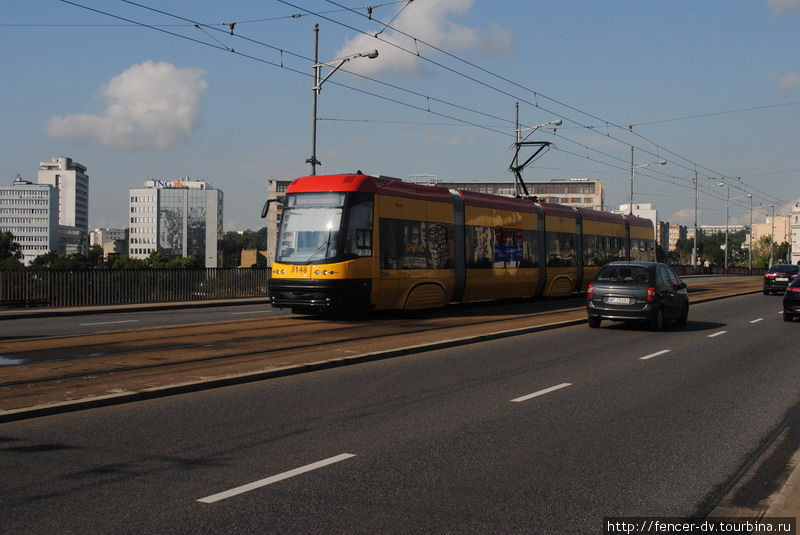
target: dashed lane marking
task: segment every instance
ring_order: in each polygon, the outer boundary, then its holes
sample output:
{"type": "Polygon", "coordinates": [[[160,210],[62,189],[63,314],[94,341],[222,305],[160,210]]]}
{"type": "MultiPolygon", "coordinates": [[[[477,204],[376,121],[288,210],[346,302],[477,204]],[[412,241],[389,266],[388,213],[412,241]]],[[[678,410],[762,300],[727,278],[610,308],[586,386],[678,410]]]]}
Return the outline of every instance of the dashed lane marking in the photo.
{"type": "Polygon", "coordinates": [[[345,453],[313,463],[269,477],[244,485],[196,500],[203,503],[212,503],[244,493],[314,470],[348,459],[354,457],[354,454],[345,453]]]}
{"type": "Polygon", "coordinates": [[[657,352],[640,357],[640,360],[647,360],[670,352],[672,350],[668,349],[666,349],[657,352]]]}
{"type": "Polygon", "coordinates": [[[572,383],[563,383],[529,394],[510,400],[513,402],[522,402],[563,388],[567,387],[572,386],[572,383]]]}

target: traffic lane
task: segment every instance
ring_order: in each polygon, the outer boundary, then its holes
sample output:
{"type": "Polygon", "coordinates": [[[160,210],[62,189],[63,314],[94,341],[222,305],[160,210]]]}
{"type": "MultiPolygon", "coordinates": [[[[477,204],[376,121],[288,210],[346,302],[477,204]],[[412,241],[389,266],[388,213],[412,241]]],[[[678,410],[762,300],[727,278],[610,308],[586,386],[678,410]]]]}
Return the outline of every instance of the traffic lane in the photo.
{"type": "MultiPolygon", "coordinates": [[[[26,489],[10,488],[2,494],[36,502],[36,493],[53,485],[48,495],[86,496],[82,503],[106,503],[105,494],[129,496],[131,479],[138,483],[153,479],[134,494],[148,497],[139,500],[142,514],[146,511],[160,522],[173,523],[175,507],[190,498],[194,499],[268,475],[351,450],[358,452],[358,461],[367,455],[361,451],[379,453],[375,470],[393,474],[407,491],[424,475],[414,470],[406,471],[403,466],[416,466],[433,452],[440,461],[449,458],[470,459],[469,451],[459,452],[458,445],[482,436],[495,436],[500,442],[484,447],[476,445],[478,451],[493,451],[503,458],[526,457],[525,444],[544,444],[564,424],[561,415],[524,428],[550,430],[543,435],[533,434],[516,453],[503,451],[503,444],[513,445],[523,419],[516,416],[498,425],[498,407],[510,405],[511,396],[519,394],[520,389],[509,386],[507,378],[522,373],[516,370],[502,371],[506,361],[514,361],[513,357],[530,364],[532,349],[562,347],[551,352],[539,351],[532,357],[543,361],[526,371],[531,376],[522,382],[531,389],[563,381],[566,374],[577,378],[574,386],[528,402],[537,404],[535,412],[558,415],[563,405],[545,405],[586,387],[592,381],[606,384],[611,366],[599,364],[598,360],[623,361],[629,365],[643,348],[636,348],[627,354],[615,347],[608,347],[613,355],[591,358],[592,369],[583,377],[553,363],[564,350],[563,340],[580,341],[582,333],[594,332],[585,327],[558,337],[555,330],[544,336],[531,336],[528,344],[516,344],[514,349],[499,353],[495,343],[475,344],[484,348],[473,355],[455,349],[433,355],[389,361],[307,376],[308,382],[297,378],[264,383],[260,389],[253,385],[217,391],[206,401],[184,403],[195,395],[170,398],[168,405],[177,404],[172,410],[159,401],[114,408],[128,413],[124,418],[114,417],[112,421],[128,422],[122,429],[112,423],[99,430],[92,421],[81,423],[79,436],[55,441],[48,431],[37,439],[23,440],[15,436],[19,451],[37,454],[42,471],[28,475],[41,480],[26,498],[26,489]],[[90,445],[93,455],[77,451],[84,435],[100,443],[90,445]],[[73,471],[54,480],[48,479],[51,470],[68,465],[73,471]],[[136,453],[119,444],[120,440],[135,447],[136,453]],[[76,480],[88,482],[85,486],[73,486],[76,480]],[[53,454],[50,467],[44,456],[53,454]],[[215,407],[211,413],[198,407],[215,407]],[[453,440],[458,455],[451,454],[453,440]],[[204,434],[202,439],[196,438],[195,431],[204,434]],[[225,444],[221,449],[209,445],[225,444]],[[163,494],[156,489],[168,488],[163,494]],[[63,461],[72,455],[71,463],[63,461]],[[102,440],[113,436],[121,439],[102,440]],[[161,509],[164,516],[153,511],[161,509]],[[163,474],[169,474],[166,483],[163,474]]],[[[298,495],[316,491],[287,481],[265,492],[274,497],[276,488],[294,489],[288,498],[279,490],[276,506],[291,507],[298,495]]],[[[379,509],[388,508],[382,516],[372,509],[359,511],[371,513],[377,523],[368,526],[388,525],[400,518],[402,509],[392,508],[393,503],[380,502],[379,509]]],[[[428,488],[423,502],[438,505],[427,509],[419,502],[422,511],[452,511],[453,504],[428,488]]],[[[263,522],[263,508],[256,507],[257,514],[245,512],[253,505],[246,495],[229,503],[246,503],[245,510],[234,513],[255,522],[263,522]]],[[[343,464],[297,480],[314,481],[321,477],[320,488],[325,488],[325,473],[344,473],[354,477],[343,464]]],[[[638,376],[635,372],[629,377],[613,369],[611,375],[621,378],[616,391],[624,393],[638,376]]],[[[339,518],[328,511],[324,526],[355,525],[351,517],[339,518]]],[[[286,528],[315,525],[305,514],[294,513],[286,528]]],[[[453,526],[454,519],[436,525],[434,518],[422,513],[416,520],[423,525],[453,526]]],[[[475,470],[475,466],[491,466],[492,459],[480,457],[464,464],[464,469],[475,470]]],[[[75,516],[76,512],[68,506],[58,515],[61,521],[75,516]]],[[[609,391],[605,387],[597,403],[590,403],[598,412],[609,391]]],[[[637,391],[621,396],[626,408],[637,396],[637,391]]],[[[496,516],[497,506],[489,516],[500,526],[507,511],[496,516]]],[[[471,477],[489,482],[493,479],[480,470],[471,477]]],[[[370,494],[360,497],[370,507],[378,507],[370,494]]],[[[532,449],[533,457],[546,456],[551,450],[532,449]]],[[[122,518],[111,514],[105,527],[113,526],[122,518]]],[[[580,361],[580,356],[561,355],[566,363],[580,361]]],[[[526,521],[552,522],[543,517],[525,516],[526,521]]],[[[477,526],[468,514],[462,527],[477,526]]],[[[332,507],[331,496],[314,496],[332,507]]],[[[426,474],[435,469],[449,471],[447,467],[425,466],[426,474]]],[[[610,336],[632,334],[608,328],[610,336]]],[[[53,418],[29,421],[37,427],[53,418]]],[[[586,348],[570,345],[569,349],[579,353],[586,348]]],[[[489,492],[493,488],[485,483],[477,487],[489,492]]],[[[580,436],[568,439],[569,443],[580,444],[580,436]]],[[[180,526],[193,525],[188,518],[183,518],[180,526]]],[[[5,435],[15,425],[7,423],[3,430],[5,435]]],[[[396,498],[416,503],[404,494],[396,498]]],[[[698,306],[703,321],[703,309],[714,304],[698,306]]],[[[392,496],[391,488],[377,494],[392,496]]],[[[587,408],[581,403],[571,414],[587,408]]],[[[575,428],[587,428],[587,422],[580,422],[575,428]]],[[[78,414],[106,413],[105,409],[78,414]]],[[[87,512],[74,519],[79,525],[87,512]]],[[[37,514],[26,521],[41,521],[37,514]]],[[[354,494],[348,483],[346,496],[354,494]]],[[[514,502],[514,507],[525,508],[525,504],[514,502]]],[[[75,424],[65,424],[62,429],[74,428],[75,424]]],[[[549,489],[547,482],[540,481],[543,489],[549,489]]],[[[253,496],[264,496],[264,492],[254,491],[253,496]]],[[[187,515],[192,516],[196,512],[189,507],[187,515]]],[[[341,504],[338,494],[333,502],[341,504]]],[[[710,311],[710,317],[722,311],[710,311]]],[[[610,415],[621,411],[607,410],[610,415]]],[[[664,381],[660,371],[657,379],[664,381]]],[[[608,341],[596,345],[607,346],[608,341]]]]}
{"type": "MultiPolygon", "coordinates": [[[[262,315],[266,317],[291,315],[290,309],[275,309],[267,303],[255,304],[133,312],[120,312],[38,318],[0,320],[3,330],[0,340],[11,340],[52,336],[76,335],[102,332],[126,330],[156,326],[181,325],[256,318],[262,315]]],[[[530,311],[531,303],[543,310],[566,308],[582,304],[582,299],[575,297],[567,298],[539,298],[534,301],[526,300],[460,305],[446,309],[445,313],[453,315],[486,314],[498,313],[503,314],[526,313],[530,311]]],[[[690,291],[719,280],[715,279],[686,279],[690,291]]],[[[442,310],[417,312],[423,317],[427,315],[442,315],[442,310]]],[[[397,312],[379,312],[378,317],[393,317],[397,312]]],[[[734,280],[743,280],[746,278],[738,277],[734,280]]],[[[702,290],[696,294],[702,296],[702,290]]]]}
{"type": "MultiPolygon", "coordinates": [[[[588,329],[587,330],[588,332],[588,329]]],[[[382,386],[383,386],[383,385],[382,384],[382,386]]]]}
{"type": "Polygon", "coordinates": [[[289,309],[280,310],[263,303],[202,308],[172,309],[153,311],[105,313],[68,316],[56,316],[44,318],[31,318],[0,320],[3,331],[0,340],[9,340],[50,336],[76,335],[110,331],[127,330],[145,327],[192,324],[210,322],[229,321],[239,319],[252,319],[261,317],[290,315],[289,309]]]}

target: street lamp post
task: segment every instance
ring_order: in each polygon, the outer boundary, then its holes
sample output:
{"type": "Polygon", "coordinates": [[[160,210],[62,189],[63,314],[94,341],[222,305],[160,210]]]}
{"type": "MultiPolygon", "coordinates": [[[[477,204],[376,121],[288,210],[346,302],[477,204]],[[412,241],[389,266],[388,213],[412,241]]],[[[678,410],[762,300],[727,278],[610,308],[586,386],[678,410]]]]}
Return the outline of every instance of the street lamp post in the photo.
{"type": "Polygon", "coordinates": [[[316,166],[321,164],[316,155],[317,121],[317,106],[318,96],[321,91],[322,85],[341,67],[347,62],[352,59],[363,57],[373,59],[378,57],[378,51],[374,50],[367,52],[355,54],[343,58],[339,58],[319,64],[318,57],[319,24],[314,24],[314,62],[312,66],[312,71],[314,82],[312,89],[312,155],[305,161],[311,165],[311,175],[316,175],[316,166]],[[333,66],[332,70],[325,76],[321,78],[321,69],[326,66],[333,66]]]}
{"type": "Polygon", "coordinates": [[[646,168],[652,165],[666,165],[668,161],[664,160],[660,160],[638,165],[634,165],[633,152],[633,147],[631,147],[631,169],[630,190],[630,194],[629,215],[632,215],[633,205],[633,201],[634,183],[636,171],[638,169],[644,170],[646,168]]]}
{"type": "Polygon", "coordinates": [[[750,227],[749,250],[749,271],[752,276],[752,259],[753,237],[753,198],[752,194],[745,195],[750,199],[750,227]]]}
{"type": "Polygon", "coordinates": [[[770,248],[770,258],[768,267],[772,267],[774,260],[774,226],[775,210],[775,206],[771,204],[769,206],[772,210],[771,225],[770,248]]]}
{"type": "MultiPolygon", "coordinates": [[[[725,234],[724,257],[724,272],[727,273],[728,265],[728,246],[729,224],[730,193],[730,185],[727,185],[726,201],[726,213],[725,234]]],[[[723,187],[727,184],[723,183],[717,183],[717,186],[723,187]]]]}

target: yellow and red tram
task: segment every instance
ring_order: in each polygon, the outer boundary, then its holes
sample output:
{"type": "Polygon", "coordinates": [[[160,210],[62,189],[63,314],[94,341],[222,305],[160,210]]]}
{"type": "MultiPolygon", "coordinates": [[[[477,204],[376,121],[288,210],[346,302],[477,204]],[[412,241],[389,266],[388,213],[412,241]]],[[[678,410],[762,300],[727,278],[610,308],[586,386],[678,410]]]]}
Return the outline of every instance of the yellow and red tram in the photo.
{"type": "Polygon", "coordinates": [[[292,182],[287,189],[269,285],[270,302],[276,307],[289,307],[298,312],[322,312],[340,310],[420,309],[444,306],[453,302],[471,302],[512,298],[567,295],[584,290],[601,265],[616,259],[655,260],[653,224],[650,220],[561,205],[404,182],[398,179],[353,174],[303,177],[292,182]]]}

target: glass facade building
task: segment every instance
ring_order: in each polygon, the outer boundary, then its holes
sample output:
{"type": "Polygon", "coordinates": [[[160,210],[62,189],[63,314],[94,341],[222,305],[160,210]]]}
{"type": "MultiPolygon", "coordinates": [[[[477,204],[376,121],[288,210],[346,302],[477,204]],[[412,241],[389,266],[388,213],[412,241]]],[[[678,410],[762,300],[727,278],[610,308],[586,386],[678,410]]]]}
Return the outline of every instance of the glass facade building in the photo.
{"type": "Polygon", "coordinates": [[[153,180],[146,181],[143,188],[129,189],[130,222],[129,227],[129,256],[144,259],[155,251],[174,257],[194,257],[200,259],[206,267],[217,267],[219,263],[217,245],[222,234],[223,192],[202,181],[182,179],[169,181],[153,180]]]}

